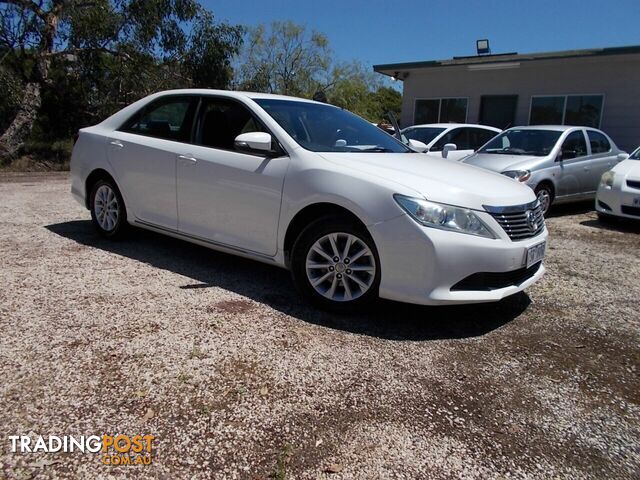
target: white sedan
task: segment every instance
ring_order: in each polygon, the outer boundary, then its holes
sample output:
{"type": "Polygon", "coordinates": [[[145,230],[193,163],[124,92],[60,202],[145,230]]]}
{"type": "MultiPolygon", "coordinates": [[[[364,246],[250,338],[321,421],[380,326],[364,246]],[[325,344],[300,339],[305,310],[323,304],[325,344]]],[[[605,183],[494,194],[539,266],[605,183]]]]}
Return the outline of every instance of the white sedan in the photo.
{"type": "Polygon", "coordinates": [[[597,191],[596,208],[598,215],[602,220],[606,220],[614,216],[640,220],[640,146],[625,160],[619,163],[612,169],[603,174],[597,191]]]}
{"type": "Polygon", "coordinates": [[[73,196],[89,210],[97,232],[110,239],[121,235],[127,226],[133,225],[215,249],[289,269],[302,296],[323,308],[353,308],[378,297],[420,304],[465,303],[495,301],[522,290],[541,278],[547,233],[536,196],[531,189],[502,175],[440,158],[429,162],[405,145],[359,117],[334,106],[306,100],[265,94],[193,89],[162,92],[140,100],[93,127],[82,129],[73,151],[71,166],[73,196]]]}
{"type": "Polygon", "coordinates": [[[470,155],[502,131],[498,128],[482,125],[472,124],[440,123],[438,124],[428,124],[416,125],[403,129],[401,133],[409,140],[418,141],[425,145],[421,148],[426,155],[445,158],[458,161],[470,155]]]}

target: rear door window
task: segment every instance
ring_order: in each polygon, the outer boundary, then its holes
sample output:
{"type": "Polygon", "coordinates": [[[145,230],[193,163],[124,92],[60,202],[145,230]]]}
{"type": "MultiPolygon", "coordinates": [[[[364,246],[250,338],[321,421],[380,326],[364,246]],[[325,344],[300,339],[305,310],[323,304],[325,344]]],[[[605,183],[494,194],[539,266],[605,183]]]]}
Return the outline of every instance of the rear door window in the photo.
{"type": "Polygon", "coordinates": [[[607,138],[601,133],[593,130],[588,130],[587,132],[589,139],[592,154],[605,153],[611,151],[611,145],[607,138]]]}
{"type": "Polygon", "coordinates": [[[189,142],[191,133],[193,118],[197,101],[197,97],[165,97],[153,102],[145,107],[120,128],[121,131],[162,139],[184,142],[189,142]]]}

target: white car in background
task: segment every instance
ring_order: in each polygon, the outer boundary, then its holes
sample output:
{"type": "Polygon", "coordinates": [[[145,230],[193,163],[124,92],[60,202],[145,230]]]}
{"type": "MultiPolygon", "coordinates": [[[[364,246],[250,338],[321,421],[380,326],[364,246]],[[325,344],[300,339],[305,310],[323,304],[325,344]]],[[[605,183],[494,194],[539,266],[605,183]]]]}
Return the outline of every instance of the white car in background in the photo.
{"type": "Polygon", "coordinates": [[[458,161],[471,154],[502,131],[497,128],[483,125],[447,123],[415,125],[405,128],[401,132],[406,139],[421,142],[427,147],[424,151],[427,155],[458,161]]]}
{"type": "Polygon", "coordinates": [[[80,131],[71,160],[72,195],[89,210],[97,232],[108,238],[117,237],[130,224],[215,249],[289,269],[302,296],[317,305],[333,308],[358,306],[377,297],[420,304],[446,304],[496,301],[522,290],[541,278],[547,233],[538,201],[531,189],[504,176],[459,163],[435,158],[431,161],[358,116],[334,106],[296,98],[255,93],[189,89],[157,93],[132,104],[97,125],[80,131]]]}
{"type": "Polygon", "coordinates": [[[612,169],[603,174],[598,188],[595,205],[599,218],[606,220],[613,216],[640,220],[640,146],[625,160],[619,163],[612,169]]]}

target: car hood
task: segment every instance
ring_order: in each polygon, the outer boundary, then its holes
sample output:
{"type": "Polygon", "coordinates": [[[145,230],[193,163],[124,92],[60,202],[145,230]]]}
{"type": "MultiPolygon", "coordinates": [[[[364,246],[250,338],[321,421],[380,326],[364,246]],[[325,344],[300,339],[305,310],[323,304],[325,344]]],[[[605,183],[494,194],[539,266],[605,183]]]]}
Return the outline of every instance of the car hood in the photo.
{"type": "Polygon", "coordinates": [[[536,156],[514,155],[498,154],[480,153],[482,154],[475,153],[463,159],[462,162],[471,165],[494,171],[499,173],[510,170],[514,170],[524,168],[528,168],[531,164],[536,163],[544,159],[545,157],[536,156]]]}
{"type": "Polygon", "coordinates": [[[627,178],[631,180],[636,180],[640,181],[640,160],[628,159],[619,163],[615,166],[613,170],[618,174],[624,175],[627,178]]]}
{"type": "Polygon", "coordinates": [[[502,175],[468,165],[444,159],[431,158],[419,153],[322,153],[321,156],[330,162],[393,182],[411,189],[430,200],[479,210],[483,210],[483,205],[500,206],[518,205],[535,201],[535,195],[530,188],[502,175]]]}

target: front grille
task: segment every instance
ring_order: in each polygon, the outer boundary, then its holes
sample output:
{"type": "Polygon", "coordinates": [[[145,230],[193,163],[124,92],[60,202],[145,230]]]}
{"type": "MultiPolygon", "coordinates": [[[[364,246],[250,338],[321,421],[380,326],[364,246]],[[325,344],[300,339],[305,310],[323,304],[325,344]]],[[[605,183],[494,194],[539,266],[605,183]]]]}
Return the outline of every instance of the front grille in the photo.
{"type": "Polygon", "coordinates": [[[636,216],[640,216],[640,207],[628,206],[625,205],[621,206],[621,212],[624,214],[636,216]]]}
{"type": "Polygon", "coordinates": [[[489,291],[504,288],[511,286],[516,286],[521,284],[533,276],[540,268],[542,262],[538,262],[530,267],[507,272],[481,272],[473,274],[467,277],[451,287],[451,291],[489,291]]]}
{"type": "Polygon", "coordinates": [[[636,180],[627,180],[626,182],[628,187],[636,189],[640,189],[640,181],[636,180]]]}
{"type": "Polygon", "coordinates": [[[487,210],[500,225],[512,241],[518,241],[531,238],[541,233],[544,228],[544,217],[542,208],[539,203],[536,201],[529,204],[506,207],[501,207],[483,206],[487,210]]]}

